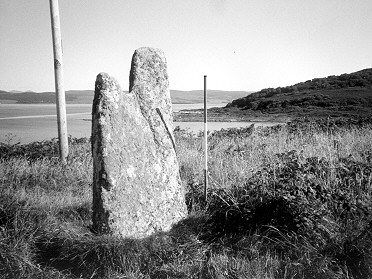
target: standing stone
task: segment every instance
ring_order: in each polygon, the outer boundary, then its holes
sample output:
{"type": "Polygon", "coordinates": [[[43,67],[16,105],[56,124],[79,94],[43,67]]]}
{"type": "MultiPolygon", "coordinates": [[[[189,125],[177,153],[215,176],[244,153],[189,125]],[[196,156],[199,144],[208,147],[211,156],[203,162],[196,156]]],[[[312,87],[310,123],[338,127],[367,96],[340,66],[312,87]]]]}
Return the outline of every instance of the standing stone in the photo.
{"type": "Polygon", "coordinates": [[[92,148],[94,169],[93,190],[93,227],[99,233],[111,233],[122,237],[141,238],[149,235],[157,231],[168,231],[172,225],[186,216],[187,212],[184,192],[181,185],[173,135],[173,120],[166,61],[163,52],[157,49],[149,48],[140,48],[133,54],[130,76],[130,84],[129,93],[122,92],[119,84],[115,79],[104,73],[99,74],[96,79],[92,118],[92,148]]]}

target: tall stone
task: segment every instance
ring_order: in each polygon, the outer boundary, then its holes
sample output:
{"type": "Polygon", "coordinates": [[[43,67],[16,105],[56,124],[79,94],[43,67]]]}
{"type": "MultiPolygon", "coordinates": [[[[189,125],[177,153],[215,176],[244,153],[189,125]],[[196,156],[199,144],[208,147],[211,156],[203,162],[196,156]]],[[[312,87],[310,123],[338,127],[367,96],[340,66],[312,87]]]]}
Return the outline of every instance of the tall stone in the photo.
{"type": "Polygon", "coordinates": [[[115,79],[104,73],[99,74],[96,80],[92,116],[92,148],[94,169],[93,190],[93,228],[100,233],[111,233],[122,237],[141,238],[149,235],[157,231],[168,231],[172,225],[186,216],[187,212],[184,193],[181,184],[173,134],[173,120],[166,61],[164,54],[161,50],[150,48],[141,48],[136,50],[132,58],[129,93],[122,92],[119,84],[115,79]]]}

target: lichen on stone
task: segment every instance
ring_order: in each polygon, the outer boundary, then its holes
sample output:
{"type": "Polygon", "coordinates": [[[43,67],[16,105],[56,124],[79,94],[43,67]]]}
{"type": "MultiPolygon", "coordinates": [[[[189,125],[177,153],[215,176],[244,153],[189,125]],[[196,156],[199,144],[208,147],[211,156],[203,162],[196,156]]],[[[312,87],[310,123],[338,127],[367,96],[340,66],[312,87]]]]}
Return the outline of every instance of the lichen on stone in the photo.
{"type": "Polygon", "coordinates": [[[151,48],[139,48],[133,55],[130,74],[130,89],[129,93],[122,92],[119,84],[115,79],[104,73],[98,75],[96,81],[92,115],[92,147],[94,171],[93,188],[93,228],[100,233],[109,233],[123,237],[139,238],[147,236],[159,230],[164,231],[169,230],[172,225],[184,218],[187,214],[184,191],[181,185],[173,135],[173,115],[170,97],[166,60],[162,51],[151,48]]]}

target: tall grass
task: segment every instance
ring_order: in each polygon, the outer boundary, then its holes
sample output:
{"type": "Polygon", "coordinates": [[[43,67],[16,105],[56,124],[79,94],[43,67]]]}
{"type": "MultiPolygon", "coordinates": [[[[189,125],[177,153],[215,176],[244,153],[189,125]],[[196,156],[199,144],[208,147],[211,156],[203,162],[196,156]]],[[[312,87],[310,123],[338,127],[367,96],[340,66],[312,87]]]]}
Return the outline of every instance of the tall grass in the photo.
{"type": "Polygon", "coordinates": [[[175,133],[182,182],[185,188],[189,217],[174,226],[170,232],[161,232],[142,240],[118,239],[109,235],[99,236],[91,232],[91,206],[92,162],[89,140],[70,139],[70,155],[66,165],[59,164],[56,140],[22,145],[9,143],[0,145],[0,277],[9,278],[237,278],[372,278],[372,126],[368,123],[351,122],[343,123],[332,120],[316,122],[304,121],[268,128],[229,129],[210,133],[208,204],[203,205],[203,162],[202,139],[182,130],[175,133]]]}

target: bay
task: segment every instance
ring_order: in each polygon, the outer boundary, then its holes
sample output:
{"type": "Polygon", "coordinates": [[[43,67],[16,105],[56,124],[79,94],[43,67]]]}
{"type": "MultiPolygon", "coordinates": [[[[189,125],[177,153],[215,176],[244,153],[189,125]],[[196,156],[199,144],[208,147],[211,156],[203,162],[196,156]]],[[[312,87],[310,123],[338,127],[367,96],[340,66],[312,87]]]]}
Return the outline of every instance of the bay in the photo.
{"type": "MultiPolygon", "coordinates": [[[[52,138],[58,137],[57,126],[56,108],[55,104],[0,104],[0,142],[13,144],[18,142],[22,144],[38,141],[48,140],[52,138]]],[[[91,104],[71,104],[66,107],[67,116],[68,134],[76,138],[86,137],[90,137],[91,131],[91,104]]],[[[243,127],[248,126],[253,122],[208,122],[208,129],[209,131],[236,127],[243,127]]],[[[199,122],[174,122],[174,127],[178,126],[182,129],[185,129],[195,133],[203,129],[203,123],[199,122]]],[[[195,109],[202,108],[204,104],[173,104],[174,111],[178,111],[184,109],[195,109]]],[[[279,123],[260,122],[254,124],[263,126],[274,125],[279,123]]],[[[209,107],[221,106],[225,104],[210,104],[209,107]]]]}

